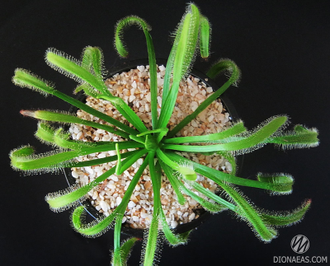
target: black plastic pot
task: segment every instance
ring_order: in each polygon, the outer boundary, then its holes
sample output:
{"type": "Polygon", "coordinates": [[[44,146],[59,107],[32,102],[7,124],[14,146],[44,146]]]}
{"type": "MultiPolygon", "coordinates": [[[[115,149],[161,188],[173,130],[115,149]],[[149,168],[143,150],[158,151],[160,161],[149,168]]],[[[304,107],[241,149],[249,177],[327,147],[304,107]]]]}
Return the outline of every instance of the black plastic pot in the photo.
{"type": "MultiPolygon", "coordinates": [[[[178,225],[174,230],[175,233],[181,233],[189,231],[194,229],[203,224],[206,220],[210,218],[211,214],[203,209],[201,208],[194,211],[197,216],[199,217],[188,223],[178,225]]],[[[110,74],[106,77],[110,77],[118,73],[126,72],[130,70],[135,68],[140,65],[148,65],[148,60],[134,60],[136,61],[124,62],[121,67],[116,68],[109,71],[110,74]]],[[[204,73],[196,69],[192,69],[190,74],[198,78],[202,81],[208,86],[213,88],[213,90],[217,90],[219,87],[216,82],[207,77],[204,73]]],[[[231,102],[225,94],[221,96],[221,100],[224,107],[230,115],[230,120],[234,121],[238,120],[238,115],[234,107],[231,102]]],[[[134,236],[139,238],[143,238],[143,233],[145,229],[135,229],[130,227],[129,224],[124,223],[122,227],[122,233],[130,236],[134,236]]],[[[85,211],[89,214],[89,218],[86,219],[98,219],[102,214],[98,212],[94,206],[93,207],[88,200],[80,204],[85,207],[85,211]]],[[[66,168],[63,172],[68,185],[71,185],[75,183],[75,179],[71,176],[71,169],[66,168]]],[[[240,172],[243,164],[243,156],[239,156],[241,157],[236,158],[237,168],[237,175],[240,172]]],[[[84,101],[86,97],[83,93],[77,95],[77,99],[84,101]]],[[[157,65],[166,65],[166,60],[157,60],[157,65]]],[[[69,112],[75,112],[78,110],[76,108],[72,107],[69,112]]]]}

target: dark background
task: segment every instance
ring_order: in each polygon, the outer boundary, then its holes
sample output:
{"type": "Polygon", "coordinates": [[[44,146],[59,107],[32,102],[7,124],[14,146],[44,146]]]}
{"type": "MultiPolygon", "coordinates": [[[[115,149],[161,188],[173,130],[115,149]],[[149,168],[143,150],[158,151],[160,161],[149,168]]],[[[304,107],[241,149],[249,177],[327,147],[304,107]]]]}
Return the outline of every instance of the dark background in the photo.
{"type": "MultiPolygon", "coordinates": [[[[274,256],[296,256],[290,247],[290,241],[296,234],[303,234],[309,238],[311,245],[305,256],[329,256],[329,147],[329,118],[330,24],[329,1],[209,1],[196,0],[195,2],[212,23],[212,56],[207,64],[197,57],[195,67],[204,71],[209,64],[220,58],[229,58],[235,61],[242,71],[242,78],[239,88],[231,88],[227,93],[248,128],[253,128],[268,117],[278,114],[289,114],[293,125],[299,123],[320,129],[320,146],[312,149],[279,151],[270,146],[246,155],[241,177],[254,178],[259,171],[268,173],[283,172],[292,174],[295,178],[293,194],[286,196],[270,196],[262,190],[242,188],[243,192],[259,207],[271,210],[292,210],[307,198],[312,198],[312,207],[302,222],[294,226],[279,229],[280,236],[269,244],[264,244],[257,239],[247,225],[226,212],[214,216],[192,233],[188,245],[175,248],[164,246],[160,265],[225,265],[241,263],[255,265],[272,265],[274,256]]],[[[1,160],[3,170],[1,174],[0,265],[109,265],[113,231],[97,239],[86,239],[73,231],[69,219],[70,211],[56,214],[50,211],[44,199],[45,194],[64,188],[66,184],[63,175],[44,174],[33,176],[26,176],[10,169],[8,155],[11,149],[29,143],[41,151],[46,150],[33,136],[37,121],[20,116],[19,110],[42,108],[68,110],[69,106],[52,97],[46,98],[32,91],[14,86],[10,81],[16,67],[26,68],[48,80],[54,81],[60,91],[70,93],[75,87],[75,83],[49,68],[43,61],[45,50],[49,47],[55,47],[79,59],[82,48],[88,45],[99,46],[104,50],[106,67],[110,68],[122,64],[113,47],[114,26],[117,20],[133,13],[147,20],[153,28],[152,32],[157,58],[166,58],[171,48],[170,36],[185,10],[185,1],[125,1],[96,0],[92,1],[40,1],[10,1],[1,7],[0,20],[1,113],[2,129],[1,160]]],[[[145,58],[147,54],[143,33],[133,27],[124,36],[130,52],[130,60],[145,58]]],[[[129,265],[138,265],[141,246],[140,242],[135,248],[129,261],[129,265]]]]}

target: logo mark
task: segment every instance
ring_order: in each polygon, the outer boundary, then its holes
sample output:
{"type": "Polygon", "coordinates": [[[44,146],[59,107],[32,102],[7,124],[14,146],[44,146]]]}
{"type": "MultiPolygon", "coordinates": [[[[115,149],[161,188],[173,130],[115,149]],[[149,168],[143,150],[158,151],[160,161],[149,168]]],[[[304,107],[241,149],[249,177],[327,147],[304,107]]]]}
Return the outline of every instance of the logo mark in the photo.
{"type": "Polygon", "coordinates": [[[302,254],[308,251],[308,250],[310,246],[310,242],[309,240],[306,236],[299,234],[295,236],[294,236],[291,241],[290,245],[293,251],[298,254],[302,254]]]}

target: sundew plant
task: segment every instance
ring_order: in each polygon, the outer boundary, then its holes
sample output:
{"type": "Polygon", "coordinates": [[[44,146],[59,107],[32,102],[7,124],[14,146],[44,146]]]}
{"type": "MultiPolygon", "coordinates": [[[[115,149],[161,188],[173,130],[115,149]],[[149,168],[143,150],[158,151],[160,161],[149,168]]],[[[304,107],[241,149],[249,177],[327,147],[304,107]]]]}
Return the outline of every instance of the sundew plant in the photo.
{"type": "Polygon", "coordinates": [[[73,208],[71,219],[74,230],[87,237],[97,237],[114,226],[114,246],[112,258],[112,265],[125,265],[132,247],[138,239],[133,237],[121,243],[121,234],[122,220],[133,191],[145,168],[149,167],[152,184],[154,205],[151,226],[146,230],[141,261],[142,265],[152,265],[157,259],[156,253],[160,243],[164,238],[172,246],[186,243],[189,232],[179,234],[168,225],[162,208],[160,195],[161,175],[165,174],[173,187],[179,203],[184,204],[184,193],[194,199],[206,210],[212,213],[228,210],[247,223],[257,237],[264,242],[269,242],[278,235],[277,228],[293,224],[301,220],[311,204],[311,200],[306,201],[293,211],[273,212],[260,209],[247,198],[237,187],[250,187],[266,190],[275,195],[289,194],[292,190],[293,177],[286,173],[265,174],[259,173],[255,180],[245,179],[235,175],[235,157],[255,150],[267,144],[274,144],[284,149],[313,147],[318,145],[318,130],[300,125],[294,126],[292,130],[285,131],[289,118],[284,115],[271,117],[252,130],[246,129],[242,121],[235,121],[231,127],[221,132],[200,136],[178,137],[177,133],[195,118],[232,85],[236,85],[241,74],[235,63],[227,59],[218,60],[207,73],[207,77],[214,78],[221,73],[225,73],[229,78],[225,83],[171,130],[167,127],[174,109],[178,93],[180,81],[187,76],[198,52],[203,59],[209,57],[210,25],[207,19],[194,4],[189,4],[175,31],[173,45],[167,61],[163,89],[160,116],[157,112],[157,80],[155,51],[150,33],[151,28],[144,20],[136,16],[125,17],[116,24],[115,31],[115,48],[121,57],[129,55],[123,43],[123,30],[131,25],[137,25],[145,35],[149,60],[152,128],[148,128],[124,100],[111,94],[104,82],[106,73],[103,63],[103,56],[100,48],[87,46],[84,50],[80,61],[53,48],[46,50],[45,60],[48,65],[78,83],[75,92],[82,91],[85,95],[108,101],[120,112],[128,123],[122,123],[107,115],[88,106],[84,103],[59,91],[50,83],[23,69],[16,69],[13,79],[14,84],[34,90],[45,95],[55,96],[75,107],[107,122],[102,124],[85,120],[67,112],[43,110],[32,111],[22,110],[22,114],[40,120],[35,136],[43,142],[51,145],[54,149],[47,153],[35,154],[33,147],[25,145],[10,152],[12,168],[29,172],[53,172],[63,168],[82,167],[103,164],[109,162],[117,162],[115,166],[99,176],[92,182],[84,186],[73,186],[58,192],[48,194],[46,198],[51,210],[57,212],[73,208]],[[83,218],[86,209],[79,203],[84,201],[88,192],[114,174],[119,176],[140,158],[144,159],[130,183],[120,204],[109,216],[104,216],[88,223],[83,218]],[[107,131],[124,138],[126,141],[112,142],[103,141],[93,142],[85,142],[71,139],[69,134],[63,127],[55,128],[60,125],[80,124],[107,131]],[[189,160],[182,156],[180,152],[211,154],[218,154],[229,160],[233,169],[231,173],[226,173],[189,160]],[[197,174],[207,177],[218,185],[221,192],[220,196],[211,192],[196,182],[197,174]],[[81,162],[74,159],[79,156],[114,150],[117,155],[81,162]],[[198,191],[198,195],[186,187],[185,183],[198,191]]]}

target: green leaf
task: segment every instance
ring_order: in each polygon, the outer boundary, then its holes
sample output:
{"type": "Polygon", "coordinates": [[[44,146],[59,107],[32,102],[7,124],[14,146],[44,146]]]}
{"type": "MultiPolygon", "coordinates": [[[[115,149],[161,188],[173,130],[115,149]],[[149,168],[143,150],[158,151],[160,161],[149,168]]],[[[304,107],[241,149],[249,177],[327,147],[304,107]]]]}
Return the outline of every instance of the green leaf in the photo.
{"type": "Polygon", "coordinates": [[[96,97],[101,98],[110,101],[125,118],[131,123],[141,132],[145,131],[146,129],[144,125],[140,119],[121,98],[116,97],[112,95],[101,78],[98,76],[94,76],[90,71],[86,70],[86,68],[81,66],[77,60],[71,58],[63,53],[51,48],[46,51],[46,62],[53,68],[65,74],[69,77],[74,79],[80,83],[84,82],[88,83],[101,93],[96,97]]]}
{"type": "Polygon", "coordinates": [[[45,153],[41,156],[37,156],[33,154],[34,151],[32,147],[28,146],[24,146],[14,150],[10,152],[11,165],[14,169],[27,171],[32,170],[38,170],[42,169],[44,170],[53,171],[60,167],[61,167],[61,163],[72,159],[80,155],[77,151],[70,151],[58,153],[54,152],[45,153]]]}
{"type": "MultiPolygon", "coordinates": [[[[178,92],[179,84],[182,78],[188,71],[194,58],[195,52],[197,45],[199,29],[200,14],[198,9],[195,5],[191,4],[188,7],[187,11],[179,25],[178,30],[176,33],[176,38],[173,45],[178,46],[170,54],[174,56],[173,67],[173,82],[168,94],[162,96],[166,96],[162,103],[161,111],[157,127],[160,128],[165,127],[170,119],[171,115],[172,115],[178,92]]],[[[172,63],[169,64],[172,66],[172,63]]]]}
{"type": "Polygon", "coordinates": [[[224,183],[223,182],[221,186],[228,195],[237,205],[239,209],[238,215],[242,217],[244,221],[245,220],[251,225],[253,230],[256,234],[262,241],[269,242],[277,236],[277,231],[264,222],[260,214],[257,209],[252,206],[235,188],[224,183]]]}
{"type": "MultiPolygon", "coordinates": [[[[136,151],[136,153],[135,153],[122,163],[121,168],[120,166],[119,173],[120,175],[136,161],[141,157],[147,153],[147,151],[146,149],[143,149],[136,151]]],[[[120,156],[124,158],[125,153],[120,156]]],[[[119,144],[118,146],[120,147],[119,144]]],[[[149,156],[151,156],[150,154],[149,156]]]]}
{"type": "Polygon", "coordinates": [[[98,185],[107,178],[115,173],[115,168],[111,168],[111,169],[107,171],[103,174],[98,177],[90,183],[82,187],[78,188],[70,187],[62,191],[47,194],[45,198],[51,210],[56,212],[60,212],[68,209],[76,205],[80,202],[85,200],[88,192],[98,185]]]}
{"type": "MultiPolygon", "coordinates": [[[[131,251],[131,250],[136,242],[136,241],[140,240],[138,238],[134,237],[132,237],[123,242],[119,250],[119,253],[121,257],[121,264],[119,265],[123,265],[125,266],[127,265],[127,261],[129,258],[131,251]]],[[[112,261],[112,265],[116,265],[114,261],[112,261]]],[[[113,257],[114,259],[114,256],[113,257]]]]}
{"type": "Polygon", "coordinates": [[[197,195],[189,189],[183,185],[179,187],[183,192],[184,193],[189,196],[201,205],[206,210],[212,213],[218,213],[223,211],[227,209],[227,208],[222,205],[216,204],[218,203],[213,203],[197,195]]]}
{"type": "Polygon", "coordinates": [[[104,60],[103,58],[103,54],[100,48],[96,47],[88,46],[84,48],[82,55],[82,67],[89,71],[94,71],[94,72],[99,78],[103,79],[104,73],[105,73],[103,64],[104,60]]]}
{"type": "Polygon", "coordinates": [[[135,141],[144,145],[145,145],[145,138],[134,136],[136,135],[129,135],[129,138],[135,141]]]}
{"type": "MultiPolygon", "coordinates": [[[[157,128],[159,129],[149,130],[147,131],[139,134],[135,136],[131,136],[129,137],[139,142],[142,140],[140,137],[145,136],[150,135],[156,133],[158,133],[157,141],[155,141],[156,144],[161,142],[161,141],[166,134],[167,134],[168,130],[168,128],[157,128]]],[[[144,142],[148,141],[145,138],[144,142]]],[[[149,140],[151,139],[150,137],[149,140]]]]}
{"type": "Polygon", "coordinates": [[[215,201],[215,202],[219,204],[224,208],[222,209],[227,209],[227,208],[233,211],[237,211],[237,207],[231,203],[218,196],[212,192],[207,189],[206,190],[203,186],[196,182],[188,182],[188,184],[192,186],[192,188],[196,189],[196,190],[204,195],[210,199],[215,201]]]}
{"type": "Polygon", "coordinates": [[[265,175],[265,174],[260,173],[256,176],[259,181],[269,183],[272,188],[273,192],[273,194],[290,194],[292,191],[292,186],[294,182],[294,181],[291,175],[287,174],[280,173],[280,174],[265,175]]]}
{"type": "Polygon", "coordinates": [[[139,239],[135,237],[132,237],[124,242],[121,247],[121,254],[122,260],[124,263],[127,262],[128,259],[132,248],[134,245],[139,239]]]}
{"type": "Polygon", "coordinates": [[[159,219],[159,215],[161,207],[160,200],[160,193],[161,173],[159,168],[156,170],[154,163],[154,156],[149,156],[149,162],[150,176],[152,181],[154,197],[154,203],[152,220],[148,231],[147,238],[145,236],[145,249],[143,253],[144,254],[143,259],[144,265],[153,265],[157,248],[159,244],[159,234],[158,229],[159,219]]]}
{"type": "Polygon", "coordinates": [[[162,99],[162,103],[161,106],[163,106],[168,95],[170,89],[172,74],[173,67],[176,49],[177,47],[178,46],[174,44],[170,52],[169,56],[167,60],[164,78],[163,85],[162,99]]]}
{"type": "Polygon", "coordinates": [[[27,70],[19,68],[17,68],[14,73],[16,74],[12,77],[12,82],[16,85],[24,88],[25,87],[30,89],[35,90],[42,94],[46,96],[48,96],[48,94],[53,94],[55,90],[51,84],[47,81],[41,79],[41,78],[27,70]]]}
{"type": "Polygon", "coordinates": [[[184,166],[178,166],[178,171],[182,176],[183,177],[187,180],[190,181],[195,181],[197,179],[197,175],[195,171],[194,171],[192,167],[182,165],[184,166]]]}
{"type": "Polygon", "coordinates": [[[23,115],[27,115],[32,117],[46,121],[54,122],[58,122],[68,124],[80,124],[100,129],[102,129],[109,132],[120,136],[124,138],[128,138],[128,134],[125,132],[114,128],[114,127],[107,125],[82,119],[76,116],[68,114],[58,112],[50,111],[39,110],[37,111],[24,111],[23,115]]]}
{"type": "Polygon", "coordinates": [[[73,227],[76,231],[86,237],[93,238],[93,237],[97,237],[101,235],[111,228],[111,225],[117,215],[116,211],[112,212],[109,216],[95,220],[87,224],[84,224],[82,220],[84,212],[85,211],[84,206],[77,206],[71,215],[71,219],[73,227]]]}
{"type": "Polygon", "coordinates": [[[116,172],[115,170],[116,174],[116,175],[120,175],[120,170],[122,162],[121,161],[121,156],[118,144],[117,142],[115,146],[116,150],[117,157],[118,159],[117,158],[116,172]]]}
{"type": "Polygon", "coordinates": [[[162,229],[167,240],[170,244],[170,245],[175,247],[179,245],[182,245],[187,244],[189,235],[191,231],[186,232],[179,234],[174,234],[172,230],[170,228],[166,221],[166,217],[162,209],[160,212],[160,220],[162,224],[163,228],[164,229],[162,229]]]}
{"type": "Polygon", "coordinates": [[[229,80],[226,83],[223,88],[221,86],[220,90],[223,90],[222,93],[224,92],[227,83],[233,84],[236,86],[240,78],[241,73],[238,67],[232,60],[228,59],[221,59],[214,64],[213,64],[209,70],[208,69],[207,75],[209,78],[214,79],[221,73],[225,73],[225,75],[229,76],[229,80]]]}
{"type": "Polygon", "coordinates": [[[173,174],[173,171],[170,171],[168,166],[161,161],[160,162],[161,166],[162,164],[162,169],[163,169],[166,175],[170,182],[173,189],[177,196],[178,200],[178,201],[182,206],[186,201],[186,200],[182,194],[180,190],[180,186],[182,185],[176,176],[176,175],[173,174]]]}
{"type": "Polygon", "coordinates": [[[65,130],[62,128],[57,128],[59,129],[55,130],[53,139],[55,144],[59,147],[66,149],[79,150],[83,150],[81,149],[87,148],[99,146],[100,145],[95,144],[92,142],[88,142],[72,140],[68,140],[70,139],[70,133],[62,132],[65,130]]]}
{"type": "Polygon", "coordinates": [[[170,244],[170,245],[175,246],[186,244],[188,240],[189,234],[192,231],[188,231],[185,235],[185,233],[179,234],[174,234],[170,228],[166,220],[166,217],[162,209],[160,209],[160,219],[162,226],[162,230],[166,238],[170,244]]]}
{"type": "Polygon", "coordinates": [[[32,146],[26,145],[28,146],[24,146],[17,149],[15,149],[12,151],[11,152],[10,157],[17,158],[22,158],[22,159],[31,155],[34,153],[34,150],[32,146]]]}
{"type": "Polygon", "coordinates": [[[135,136],[140,137],[147,135],[149,135],[155,133],[161,133],[165,135],[166,135],[167,131],[168,133],[168,128],[160,128],[153,130],[149,130],[146,132],[141,133],[135,136]]]}
{"type": "Polygon", "coordinates": [[[137,148],[142,147],[144,146],[139,143],[137,143],[133,141],[122,141],[116,142],[106,141],[90,142],[75,140],[69,140],[70,136],[70,133],[65,133],[63,132],[63,128],[60,128],[55,131],[54,136],[54,143],[60,147],[62,148],[75,150],[80,151],[80,155],[90,154],[88,149],[92,149],[96,152],[103,152],[113,150],[117,149],[116,148],[115,144],[118,144],[120,149],[133,148],[137,148]]]}
{"type": "MultiPolygon", "coordinates": [[[[171,245],[176,246],[181,244],[185,244],[187,241],[190,231],[186,233],[180,234],[177,235],[173,233],[168,224],[166,220],[166,217],[161,206],[160,195],[160,184],[156,185],[158,186],[153,186],[154,188],[154,203],[158,208],[158,209],[160,220],[162,224],[162,231],[163,231],[166,238],[171,245]]],[[[183,204],[185,200],[178,188],[178,186],[177,182],[179,182],[176,177],[172,174],[172,172],[167,169],[166,170],[166,174],[170,181],[174,190],[178,196],[178,201],[182,204],[183,204]]],[[[160,164],[157,164],[159,168],[158,173],[162,172],[160,166],[162,163],[160,160],[160,164]]],[[[161,179],[160,175],[158,178],[161,179]]],[[[166,169],[166,164],[165,167],[166,169]]]]}
{"type": "Polygon", "coordinates": [[[167,144],[172,143],[181,143],[179,144],[186,143],[199,143],[208,142],[210,143],[221,142],[221,140],[228,138],[241,133],[245,132],[246,130],[242,121],[238,121],[240,122],[236,123],[229,128],[217,133],[207,135],[197,136],[178,137],[165,139],[163,142],[167,144]]]}
{"type": "Polygon", "coordinates": [[[318,137],[318,132],[316,128],[309,129],[301,125],[296,125],[293,131],[280,134],[276,135],[273,137],[268,138],[265,142],[279,145],[281,148],[286,149],[303,148],[314,147],[318,146],[319,142],[318,137]]]}
{"type": "Polygon", "coordinates": [[[305,214],[308,210],[309,209],[311,204],[311,200],[306,200],[301,206],[294,210],[290,212],[278,212],[271,214],[273,213],[261,213],[262,218],[266,224],[268,224],[272,226],[279,227],[289,226],[296,223],[300,222],[303,218],[305,214]]]}
{"type": "Polygon", "coordinates": [[[274,117],[266,121],[265,125],[258,130],[254,133],[244,138],[239,140],[229,141],[227,143],[201,146],[187,145],[164,144],[162,148],[172,150],[190,152],[198,152],[200,153],[207,152],[228,151],[245,153],[251,151],[252,148],[257,148],[258,145],[262,145],[262,142],[276,132],[280,127],[284,125],[288,118],[284,116],[277,116],[279,117],[274,117]]]}
{"type": "MultiPolygon", "coordinates": [[[[69,140],[71,134],[63,132],[63,128],[55,129],[44,123],[38,123],[38,129],[34,136],[38,137],[41,141],[50,142],[51,144],[56,145],[62,148],[72,149],[77,150],[81,150],[85,148],[102,147],[103,151],[108,151],[105,149],[114,150],[116,142],[109,142],[103,141],[95,142],[75,141],[69,140]]],[[[137,147],[143,147],[144,145],[137,144],[133,142],[127,142],[123,141],[120,143],[120,147],[124,147],[128,145],[132,144],[137,147]]]]}
{"type": "Polygon", "coordinates": [[[121,212],[116,218],[115,224],[114,235],[114,249],[112,259],[112,265],[116,266],[116,265],[120,266],[123,265],[122,257],[121,254],[120,237],[122,222],[124,212],[121,212]]]}
{"type": "Polygon", "coordinates": [[[157,250],[158,245],[160,244],[159,241],[160,241],[158,235],[159,234],[158,229],[159,217],[153,213],[153,215],[151,223],[148,232],[145,237],[146,238],[145,243],[146,241],[144,253],[142,251],[143,257],[143,265],[146,266],[152,266],[155,258],[155,254],[157,250]]]}
{"type": "Polygon", "coordinates": [[[46,143],[53,144],[54,146],[54,139],[55,129],[52,128],[52,127],[45,123],[39,122],[38,124],[38,128],[35,134],[36,137],[40,140],[46,143]]]}
{"type": "Polygon", "coordinates": [[[256,180],[252,180],[238,177],[232,174],[230,174],[220,171],[214,169],[189,160],[181,156],[174,153],[166,152],[166,155],[171,159],[177,161],[181,161],[181,163],[191,164],[195,171],[196,172],[208,178],[216,183],[221,186],[223,182],[229,183],[237,185],[257,188],[269,190],[274,194],[287,194],[288,189],[291,189],[292,184],[293,184],[291,176],[282,174],[279,176],[283,176],[283,178],[279,178],[275,177],[272,183],[269,179],[263,180],[264,179],[256,180]]]}
{"type": "Polygon", "coordinates": [[[200,21],[200,53],[202,58],[207,58],[209,57],[209,53],[210,47],[209,49],[210,43],[210,35],[211,31],[210,24],[207,18],[203,16],[201,16],[200,21]]]}
{"type": "Polygon", "coordinates": [[[77,86],[75,90],[74,89],[74,94],[76,94],[81,91],[83,91],[85,95],[90,96],[94,98],[97,98],[99,93],[91,86],[87,83],[83,83],[83,84],[77,86]]]}
{"type": "Polygon", "coordinates": [[[182,27],[180,26],[177,28],[181,31],[177,32],[178,41],[177,48],[174,61],[173,70],[173,84],[179,83],[184,75],[186,74],[191,64],[194,57],[198,39],[199,26],[200,18],[200,14],[198,8],[194,4],[190,4],[186,13],[182,21],[182,27]]]}

